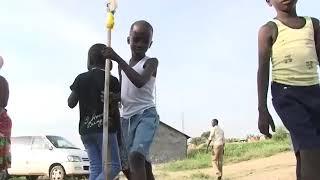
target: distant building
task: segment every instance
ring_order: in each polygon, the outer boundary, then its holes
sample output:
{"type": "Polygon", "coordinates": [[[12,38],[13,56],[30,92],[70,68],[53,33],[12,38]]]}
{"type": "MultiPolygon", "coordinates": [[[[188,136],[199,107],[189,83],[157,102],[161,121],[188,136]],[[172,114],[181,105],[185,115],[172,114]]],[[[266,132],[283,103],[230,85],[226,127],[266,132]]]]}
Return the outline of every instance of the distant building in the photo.
{"type": "Polygon", "coordinates": [[[162,122],[161,121],[158,129],[155,135],[155,138],[151,148],[150,157],[153,163],[163,163],[175,160],[183,159],[187,157],[187,140],[191,137],[170,126],[162,122]]]}
{"type": "Polygon", "coordinates": [[[266,136],[262,135],[260,136],[260,140],[266,140],[267,139],[266,136]]]}
{"type": "Polygon", "coordinates": [[[251,136],[247,138],[247,142],[255,142],[260,141],[260,136],[251,136]]]}

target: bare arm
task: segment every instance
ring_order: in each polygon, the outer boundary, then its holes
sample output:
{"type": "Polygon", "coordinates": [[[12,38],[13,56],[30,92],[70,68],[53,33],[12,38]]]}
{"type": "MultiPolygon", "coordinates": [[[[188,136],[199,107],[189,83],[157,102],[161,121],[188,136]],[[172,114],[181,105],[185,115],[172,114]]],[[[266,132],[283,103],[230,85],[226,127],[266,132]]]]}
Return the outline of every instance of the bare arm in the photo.
{"type": "Polygon", "coordinates": [[[319,20],[315,18],[312,18],[313,25],[314,29],[314,37],[316,48],[318,59],[319,63],[320,62],[320,58],[319,60],[320,56],[320,31],[319,20]]]}
{"type": "Polygon", "coordinates": [[[72,91],[68,99],[68,105],[70,108],[74,108],[77,104],[79,100],[78,94],[74,91],[72,91]]]}
{"type": "Polygon", "coordinates": [[[208,151],[208,150],[213,138],[214,138],[214,132],[212,131],[210,131],[210,136],[209,134],[208,142],[206,150],[207,153],[208,151]]]}
{"type": "Polygon", "coordinates": [[[150,79],[156,71],[158,66],[158,60],[155,58],[151,58],[146,61],[145,67],[143,72],[141,75],[138,73],[131,67],[122,59],[119,59],[118,63],[121,68],[125,73],[130,80],[136,87],[140,88],[144,86],[150,79]]]}
{"type": "Polygon", "coordinates": [[[0,88],[1,86],[0,91],[0,111],[2,107],[3,110],[6,106],[7,106],[9,97],[9,85],[7,81],[4,77],[0,75],[0,88]]]}
{"type": "Polygon", "coordinates": [[[261,110],[267,109],[267,98],[269,82],[269,77],[270,61],[272,45],[272,34],[271,36],[272,31],[270,27],[266,25],[262,27],[261,28],[259,32],[258,43],[258,70],[257,77],[258,97],[258,109],[261,110]]]}
{"type": "Polygon", "coordinates": [[[259,32],[258,43],[258,57],[259,61],[258,66],[257,80],[258,94],[258,103],[259,117],[258,126],[261,133],[271,138],[272,136],[269,132],[269,126],[271,126],[272,130],[275,131],[275,126],[272,118],[268,110],[267,103],[267,98],[269,83],[269,78],[270,60],[273,42],[273,36],[274,30],[270,24],[265,24],[267,25],[262,26],[259,32]]]}
{"type": "Polygon", "coordinates": [[[118,70],[119,78],[120,90],[121,92],[122,79],[121,68],[119,64],[118,66],[118,70]]]}
{"type": "Polygon", "coordinates": [[[212,141],[213,140],[209,140],[206,148],[206,152],[208,152],[209,147],[212,141]]]}
{"type": "Polygon", "coordinates": [[[155,58],[151,58],[147,60],[144,66],[144,70],[142,74],[140,74],[137,72],[124,61],[119,55],[114,52],[112,48],[108,47],[103,51],[103,55],[108,59],[111,59],[117,62],[119,66],[124,72],[130,80],[137,88],[141,88],[142,87],[149,81],[152,76],[155,76],[158,65],[158,60],[155,58]]]}

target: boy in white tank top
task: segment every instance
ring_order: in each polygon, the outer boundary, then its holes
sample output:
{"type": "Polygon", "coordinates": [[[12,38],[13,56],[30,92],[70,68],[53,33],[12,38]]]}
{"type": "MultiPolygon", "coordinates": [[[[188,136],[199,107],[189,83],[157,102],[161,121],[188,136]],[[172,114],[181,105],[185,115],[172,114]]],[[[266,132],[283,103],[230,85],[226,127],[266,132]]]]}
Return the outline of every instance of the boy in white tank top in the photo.
{"type": "Polygon", "coordinates": [[[130,179],[135,180],[153,180],[154,178],[150,161],[148,159],[150,147],[153,141],[154,135],[159,123],[159,117],[155,108],[153,93],[155,86],[155,81],[157,72],[158,62],[157,58],[150,58],[146,56],[146,52],[150,48],[152,43],[153,29],[151,25],[147,22],[142,20],[132,24],[129,37],[127,39],[128,44],[130,45],[132,56],[128,65],[110,46],[103,51],[105,58],[114,60],[119,66],[119,72],[121,83],[121,99],[123,108],[122,117],[122,125],[125,142],[128,152],[130,172],[130,179]]]}

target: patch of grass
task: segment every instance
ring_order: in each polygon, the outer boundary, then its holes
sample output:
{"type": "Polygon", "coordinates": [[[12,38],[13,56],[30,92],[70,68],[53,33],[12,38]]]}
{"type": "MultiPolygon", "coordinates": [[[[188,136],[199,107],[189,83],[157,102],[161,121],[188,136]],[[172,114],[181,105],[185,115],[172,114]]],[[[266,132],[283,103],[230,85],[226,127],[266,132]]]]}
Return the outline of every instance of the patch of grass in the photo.
{"type": "Polygon", "coordinates": [[[200,173],[192,174],[190,177],[190,179],[195,180],[200,180],[213,179],[212,177],[206,174],[202,173],[198,172],[200,173]]]}
{"type": "MultiPolygon", "coordinates": [[[[279,140],[275,140],[266,140],[258,142],[248,143],[234,143],[226,144],[225,151],[224,160],[224,164],[233,163],[244,161],[252,159],[259,158],[268,157],[281,152],[289,151],[291,146],[289,139],[279,140]]],[[[204,168],[211,167],[211,153],[206,154],[204,148],[199,150],[195,150],[189,153],[188,158],[184,160],[177,161],[165,164],[162,167],[163,170],[168,171],[180,171],[185,170],[200,169],[204,168]]]]}
{"type": "Polygon", "coordinates": [[[290,143],[288,139],[286,140],[277,141],[275,140],[268,140],[259,142],[247,143],[237,144],[233,143],[226,146],[225,155],[225,163],[233,163],[248,160],[257,158],[268,157],[278,153],[290,150],[290,143]]]}

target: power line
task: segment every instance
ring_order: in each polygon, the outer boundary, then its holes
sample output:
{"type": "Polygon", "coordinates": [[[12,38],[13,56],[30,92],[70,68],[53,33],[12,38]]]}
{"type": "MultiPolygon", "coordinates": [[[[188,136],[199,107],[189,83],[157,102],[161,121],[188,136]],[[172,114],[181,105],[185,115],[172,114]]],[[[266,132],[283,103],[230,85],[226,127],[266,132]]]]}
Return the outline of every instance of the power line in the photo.
{"type": "Polygon", "coordinates": [[[181,115],[182,131],[184,133],[185,133],[185,129],[184,120],[184,112],[182,112],[181,115]]]}

